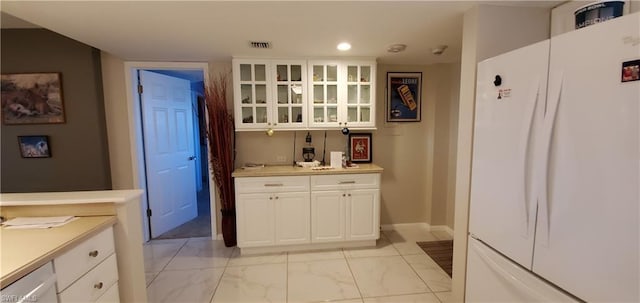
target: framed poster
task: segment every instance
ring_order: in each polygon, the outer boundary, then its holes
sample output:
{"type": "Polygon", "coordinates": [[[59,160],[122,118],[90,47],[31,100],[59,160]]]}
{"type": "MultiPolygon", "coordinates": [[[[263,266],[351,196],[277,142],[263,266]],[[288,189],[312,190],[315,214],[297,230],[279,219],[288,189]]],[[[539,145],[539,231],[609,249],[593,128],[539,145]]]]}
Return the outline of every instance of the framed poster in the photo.
{"type": "Polygon", "coordinates": [[[18,136],[18,140],[21,156],[24,158],[47,158],[51,157],[51,154],[49,146],[48,136],[38,135],[40,136],[18,136]]]}
{"type": "Polygon", "coordinates": [[[353,133],[349,135],[349,146],[350,156],[351,162],[358,163],[368,163],[372,162],[372,144],[371,140],[372,136],[371,133],[353,133]]]}
{"type": "Polygon", "coordinates": [[[421,96],[422,92],[421,87],[422,83],[421,78],[422,72],[408,72],[404,73],[396,72],[387,72],[387,96],[385,112],[387,122],[417,122],[421,121],[421,96]]]}
{"type": "Polygon", "coordinates": [[[25,73],[21,74],[1,74],[1,83],[2,119],[4,124],[36,124],[63,123],[65,122],[60,73],[25,73]]]}

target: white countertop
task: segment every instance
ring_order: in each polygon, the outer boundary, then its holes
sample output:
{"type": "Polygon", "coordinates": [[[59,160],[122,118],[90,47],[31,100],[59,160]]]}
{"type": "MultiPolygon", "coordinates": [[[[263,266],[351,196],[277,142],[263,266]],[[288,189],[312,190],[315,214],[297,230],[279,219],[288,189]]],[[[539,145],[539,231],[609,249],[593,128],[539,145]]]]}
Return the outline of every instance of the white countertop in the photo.
{"type": "Polygon", "coordinates": [[[311,168],[295,167],[290,165],[280,166],[268,166],[256,169],[245,169],[239,168],[234,171],[232,175],[234,177],[254,177],[277,176],[289,176],[312,175],[322,175],[345,174],[383,173],[383,168],[375,164],[369,163],[364,164],[358,164],[358,167],[346,168],[335,168],[323,170],[312,170],[311,168]]]}
{"type": "Polygon", "coordinates": [[[140,189],[132,190],[114,190],[92,191],[55,192],[21,193],[4,193],[0,194],[0,206],[14,206],[37,205],[81,204],[94,203],[125,203],[141,196],[144,191],[140,189]]]}

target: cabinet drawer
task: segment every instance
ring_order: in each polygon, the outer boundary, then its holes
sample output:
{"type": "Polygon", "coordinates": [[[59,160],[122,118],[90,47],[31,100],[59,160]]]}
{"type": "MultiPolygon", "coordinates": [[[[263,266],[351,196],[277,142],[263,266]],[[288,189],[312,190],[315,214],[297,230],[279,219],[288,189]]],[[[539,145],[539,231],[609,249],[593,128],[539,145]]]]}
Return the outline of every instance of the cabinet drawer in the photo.
{"type": "Polygon", "coordinates": [[[111,254],[107,259],[71,285],[65,290],[59,294],[60,301],[61,303],[72,302],[94,302],[101,296],[113,285],[117,283],[118,277],[116,259],[116,254],[111,254]]]}
{"type": "Polygon", "coordinates": [[[113,229],[111,226],[93,237],[86,240],[62,255],[54,259],[54,266],[58,282],[58,288],[59,292],[64,290],[82,275],[105,259],[114,252],[114,246],[113,229]]]}
{"type": "Polygon", "coordinates": [[[311,190],[329,190],[352,189],[376,189],[380,187],[380,174],[340,174],[336,175],[331,175],[311,176],[311,190]]]}
{"type": "Polygon", "coordinates": [[[119,291],[118,284],[117,282],[109,288],[96,302],[97,303],[118,303],[120,302],[119,297],[119,291]]]}
{"type": "Polygon", "coordinates": [[[236,193],[260,193],[283,192],[300,192],[309,191],[309,176],[275,176],[273,177],[253,177],[235,178],[236,193]]]}

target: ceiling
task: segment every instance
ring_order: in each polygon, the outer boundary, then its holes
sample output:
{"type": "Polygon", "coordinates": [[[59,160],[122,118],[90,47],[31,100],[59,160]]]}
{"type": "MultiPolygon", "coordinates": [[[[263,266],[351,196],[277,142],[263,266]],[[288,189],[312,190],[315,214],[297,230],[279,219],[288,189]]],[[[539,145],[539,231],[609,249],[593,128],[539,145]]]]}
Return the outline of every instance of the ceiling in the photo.
{"type": "MultiPolygon", "coordinates": [[[[479,2],[469,1],[63,1],[3,1],[1,5],[3,28],[20,27],[31,24],[46,28],[112,54],[125,60],[148,61],[191,61],[198,62],[227,61],[234,57],[374,57],[382,64],[414,64],[421,65],[459,61],[461,51],[463,14],[479,2]],[[272,49],[253,49],[249,47],[249,41],[267,41],[272,43],[272,49]],[[405,52],[395,53],[386,52],[389,45],[398,43],[407,44],[405,52]],[[336,46],[341,41],[349,41],[353,48],[346,52],[337,51],[336,46]],[[442,55],[433,55],[431,49],[441,45],[449,46],[442,55]]],[[[482,3],[551,8],[562,1],[490,1],[482,3]]]]}

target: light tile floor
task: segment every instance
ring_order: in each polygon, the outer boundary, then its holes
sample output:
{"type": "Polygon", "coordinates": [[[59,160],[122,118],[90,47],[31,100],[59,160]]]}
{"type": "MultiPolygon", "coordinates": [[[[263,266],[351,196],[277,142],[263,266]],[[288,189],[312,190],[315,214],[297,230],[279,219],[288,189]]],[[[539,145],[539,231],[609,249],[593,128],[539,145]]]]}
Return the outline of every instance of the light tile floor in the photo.
{"type": "Polygon", "coordinates": [[[392,231],[383,231],[375,248],[343,249],[323,251],[285,253],[254,256],[240,256],[238,248],[226,248],[221,240],[215,241],[205,238],[154,240],[144,246],[145,267],[149,302],[192,302],[196,303],[239,302],[333,302],[350,303],[421,302],[436,303],[445,302],[450,298],[451,278],[417,246],[416,241],[432,241],[452,239],[446,232],[430,232],[422,228],[400,227],[392,231]]]}

